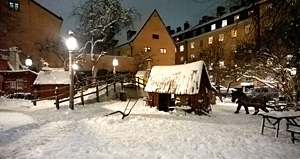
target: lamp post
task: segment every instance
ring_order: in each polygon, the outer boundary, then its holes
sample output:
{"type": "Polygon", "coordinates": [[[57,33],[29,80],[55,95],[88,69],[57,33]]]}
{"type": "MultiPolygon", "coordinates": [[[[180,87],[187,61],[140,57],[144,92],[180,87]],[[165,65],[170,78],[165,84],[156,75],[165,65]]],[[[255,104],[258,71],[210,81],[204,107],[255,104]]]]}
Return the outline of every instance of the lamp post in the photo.
{"type": "Polygon", "coordinates": [[[118,66],[118,59],[115,57],[114,56],[113,63],[113,67],[114,81],[114,92],[116,92],[116,66],[118,66]]]}
{"type": "Polygon", "coordinates": [[[70,79],[69,96],[69,108],[73,110],[74,110],[74,71],[72,66],[73,66],[74,57],[73,56],[73,52],[77,47],[77,41],[75,37],[73,36],[73,32],[71,31],[69,31],[69,37],[66,42],[67,47],[69,51],[69,69],[70,79]]]}

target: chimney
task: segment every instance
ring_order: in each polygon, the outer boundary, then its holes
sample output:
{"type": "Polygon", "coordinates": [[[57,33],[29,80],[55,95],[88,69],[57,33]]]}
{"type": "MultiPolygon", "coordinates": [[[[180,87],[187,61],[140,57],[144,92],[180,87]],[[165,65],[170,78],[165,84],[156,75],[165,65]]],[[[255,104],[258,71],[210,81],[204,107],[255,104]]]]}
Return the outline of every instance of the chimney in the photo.
{"type": "Polygon", "coordinates": [[[218,5],[217,10],[216,16],[219,17],[226,13],[225,11],[225,7],[221,6],[219,6],[218,5]]]}
{"type": "Polygon", "coordinates": [[[190,25],[187,20],[184,24],[184,30],[187,30],[190,26],[190,25]]]}
{"type": "Polygon", "coordinates": [[[13,69],[17,70],[21,69],[20,68],[21,63],[19,57],[19,53],[22,51],[17,48],[19,47],[12,47],[10,48],[9,49],[9,61],[13,68],[13,69]]]}
{"type": "Polygon", "coordinates": [[[167,26],[166,28],[169,33],[171,32],[171,26],[167,26]]]}
{"type": "Polygon", "coordinates": [[[132,36],[136,33],[136,31],[128,30],[127,33],[127,40],[130,40],[132,36]]]}
{"type": "Polygon", "coordinates": [[[179,32],[181,31],[181,27],[177,27],[176,31],[179,32]]]}
{"type": "Polygon", "coordinates": [[[170,33],[171,35],[175,33],[175,30],[171,30],[170,33]]]}

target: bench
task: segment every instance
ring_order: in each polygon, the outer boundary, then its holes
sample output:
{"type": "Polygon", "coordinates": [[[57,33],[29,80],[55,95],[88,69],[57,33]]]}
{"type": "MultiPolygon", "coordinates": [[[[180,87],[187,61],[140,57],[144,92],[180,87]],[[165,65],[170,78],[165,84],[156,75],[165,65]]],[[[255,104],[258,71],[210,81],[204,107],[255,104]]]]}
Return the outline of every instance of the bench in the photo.
{"type": "Polygon", "coordinates": [[[286,131],[291,133],[291,139],[294,144],[295,142],[295,140],[300,141],[300,139],[295,137],[295,134],[299,134],[300,136],[300,125],[293,123],[287,122],[286,125],[286,131]]]}

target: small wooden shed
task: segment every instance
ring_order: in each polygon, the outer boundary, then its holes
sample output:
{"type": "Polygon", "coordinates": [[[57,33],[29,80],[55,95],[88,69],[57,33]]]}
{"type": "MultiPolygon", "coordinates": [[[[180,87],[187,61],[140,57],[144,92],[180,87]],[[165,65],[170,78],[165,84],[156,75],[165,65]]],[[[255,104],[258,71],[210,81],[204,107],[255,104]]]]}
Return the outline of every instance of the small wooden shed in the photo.
{"type": "Polygon", "coordinates": [[[34,84],[34,86],[37,90],[39,92],[40,98],[45,98],[54,99],[55,92],[55,88],[58,87],[59,91],[58,93],[60,94],[62,93],[64,94],[58,97],[61,98],[65,98],[69,96],[69,92],[70,76],[68,71],[64,71],[48,70],[44,70],[39,72],[37,77],[33,84],[34,84]]]}
{"type": "Polygon", "coordinates": [[[153,106],[157,106],[158,110],[168,111],[170,106],[175,106],[175,102],[177,106],[188,106],[197,114],[201,114],[210,110],[210,95],[213,88],[209,79],[209,76],[203,61],[199,61],[195,62],[186,64],[169,66],[154,66],[151,71],[150,77],[144,91],[148,92],[149,98],[151,102],[150,105],[153,106]]]}

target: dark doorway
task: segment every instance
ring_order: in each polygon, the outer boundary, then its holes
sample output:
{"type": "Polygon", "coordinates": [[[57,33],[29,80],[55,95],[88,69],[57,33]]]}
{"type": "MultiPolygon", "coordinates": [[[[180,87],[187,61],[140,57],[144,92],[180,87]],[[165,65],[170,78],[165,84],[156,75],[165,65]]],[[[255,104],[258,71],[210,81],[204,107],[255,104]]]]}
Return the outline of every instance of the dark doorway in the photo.
{"type": "Polygon", "coordinates": [[[168,110],[169,105],[170,107],[171,98],[171,94],[159,94],[159,104],[158,109],[159,111],[163,111],[167,112],[168,110]]]}

